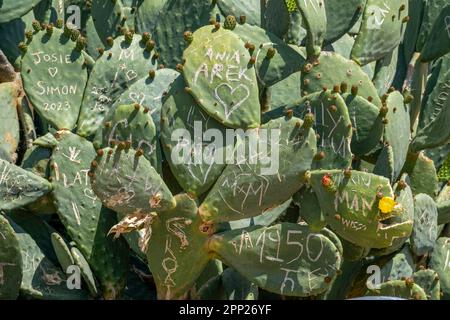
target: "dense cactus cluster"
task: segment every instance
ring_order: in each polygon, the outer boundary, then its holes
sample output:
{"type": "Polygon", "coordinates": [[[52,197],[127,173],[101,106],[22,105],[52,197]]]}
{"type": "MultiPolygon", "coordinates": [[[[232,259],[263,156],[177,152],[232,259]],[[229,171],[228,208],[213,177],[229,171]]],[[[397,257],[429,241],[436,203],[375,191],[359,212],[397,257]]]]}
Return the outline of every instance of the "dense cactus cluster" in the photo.
{"type": "Polygon", "coordinates": [[[2,0],[0,10],[0,299],[345,299],[368,296],[391,296],[407,299],[450,300],[450,6],[447,0],[92,0],[2,0]],[[67,22],[71,12],[80,17],[67,22]]]}

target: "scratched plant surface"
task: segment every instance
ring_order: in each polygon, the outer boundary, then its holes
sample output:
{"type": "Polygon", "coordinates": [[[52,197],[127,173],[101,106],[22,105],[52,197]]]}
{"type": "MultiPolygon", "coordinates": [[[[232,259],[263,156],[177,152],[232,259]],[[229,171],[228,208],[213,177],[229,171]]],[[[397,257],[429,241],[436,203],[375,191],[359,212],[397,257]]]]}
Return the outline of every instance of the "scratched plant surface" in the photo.
{"type": "Polygon", "coordinates": [[[139,0],[63,0],[2,0],[0,10],[0,299],[296,299],[301,300],[393,297],[418,300],[450,299],[450,4],[448,0],[139,0]]]}

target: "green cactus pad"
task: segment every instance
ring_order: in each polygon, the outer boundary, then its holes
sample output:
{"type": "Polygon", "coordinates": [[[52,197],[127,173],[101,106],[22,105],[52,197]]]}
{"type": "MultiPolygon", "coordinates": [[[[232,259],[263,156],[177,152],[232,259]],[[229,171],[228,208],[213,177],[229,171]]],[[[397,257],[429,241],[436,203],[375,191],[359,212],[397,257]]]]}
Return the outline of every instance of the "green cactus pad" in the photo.
{"type": "Polygon", "coordinates": [[[160,123],[161,109],[163,102],[163,100],[168,91],[170,86],[180,74],[177,71],[167,68],[156,70],[154,79],[146,77],[142,78],[135,83],[131,85],[129,89],[122,94],[114,103],[111,109],[115,109],[119,104],[128,104],[137,103],[146,108],[151,109],[148,111],[152,118],[155,125],[158,136],[160,132],[160,123]]]}
{"type": "Polygon", "coordinates": [[[290,198],[303,184],[303,175],[311,166],[313,157],[316,153],[316,142],[315,133],[310,127],[306,128],[302,127],[302,121],[293,117],[289,119],[281,118],[273,120],[262,126],[258,129],[249,131],[244,139],[239,138],[235,148],[235,152],[232,159],[232,163],[228,164],[198,210],[204,221],[219,222],[238,220],[259,215],[265,211],[281,204],[290,198]],[[250,148],[253,143],[257,143],[259,151],[250,148]]]}
{"type": "Polygon", "coordinates": [[[185,51],[183,57],[186,61],[183,67],[183,72],[189,91],[204,111],[223,124],[233,128],[256,128],[260,122],[258,90],[255,71],[250,63],[250,56],[244,46],[245,44],[231,31],[221,28],[217,30],[214,26],[205,26],[196,31],[193,35],[193,41],[185,51]]]}
{"type": "Polygon", "coordinates": [[[358,64],[363,65],[382,58],[391,52],[401,42],[406,27],[406,23],[405,19],[407,19],[409,2],[406,0],[393,0],[389,2],[382,0],[368,0],[365,7],[362,23],[352,51],[352,57],[358,64]]]}
{"type": "Polygon", "coordinates": [[[442,8],[440,14],[436,19],[423,48],[421,52],[421,60],[424,62],[429,62],[434,60],[450,52],[450,36],[449,31],[450,25],[450,21],[448,17],[450,16],[450,6],[447,2],[446,7],[442,8]]]}
{"type": "Polygon", "coordinates": [[[0,157],[4,158],[5,161],[15,162],[15,153],[18,146],[20,138],[18,113],[17,110],[19,102],[18,98],[20,90],[17,84],[12,82],[7,82],[5,83],[0,83],[0,108],[2,111],[0,118],[1,123],[3,124],[0,128],[0,141],[2,141],[0,148],[0,157]]]}
{"type": "Polygon", "coordinates": [[[381,101],[378,95],[375,87],[366,73],[353,61],[347,59],[336,53],[330,52],[322,52],[319,58],[319,65],[309,64],[305,65],[302,75],[302,90],[304,95],[320,91],[325,87],[331,89],[336,85],[340,86],[342,82],[346,83],[349,91],[352,86],[358,86],[358,95],[359,95],[366,99],[371,100],[374,105],[381,108],[381,101]],[[333,72],[329,72],[329,70],[333,70],[333,72]]]}
{"type": "Polygon", "coordinates": [[[295,72],[288,77],[272,86],[268,87],[268,90],[270,90],[270,109],[280,108],[285,106],[294,104],[296,102],[301,99],[301,94],[298,89],[301,77],[301,72],[295,72]]]}
{"type": "Polygon", "coordinates": [[[251,56],[255,59],[255,68],[258,81],[262,87],[269,87],[276,83],[285,79],[292,74],[300,71],[305,62],[305,56],[293,47],[289,46],[282,40],[272,33],[256,26],[252,26],[247,23],[242,25],[237,25],[233,32],[238,35],[241,40],[245,43],[254,45],[255,49],[251,52],[251,56]],[[276,50],[273,56],[270,57],[269,50],[276,50]]]}
{"type": "Polygon", "coordinates": [[[302,189],[293,195],[293,201],[299,208],[299,214],[300,218],[308,224],[309,229],[313,232],[320,232],[327,224],[324,216],[319,204],[319,202],[312,188],[304,187],[302,189]]]}
{"type": "Polygon", "coordinates": [[[8,219],[15,232],[21,250],[23,269],[23,274],[20,292],[22,296],[35,299],[41,299],[52,300],[59,299],[64,300],[87,299],[87,294],[84,290],[70,289],[68,287],[69,276],[59,268],[58,264],[51,245],[51,233],[56,231],[38,217],[26,212],[17,212],[7,216],[8,219]]]}
{"type": "Polygon", "coordinates": [[[132,42],[128,43],[123,35],[115,39],[113,45],[106,48],[102,55],[96,62],[90,75],[85,92],[78,121],[78,128],[77,133],[82,136],[88,137],[93,135],[102,122],[105,115],[111,107],[116,99],[120,97],[130,86],[141,78],[149,76],[149,71],[156,69],[157,61],[154,50],[148,51],[145,44],[141,40],[141,36],[134,35],[132,42]]]}
{"type": "Polygon", "coordinates": [[[381,267],[380,274],[380,279],[382,283],[385,282],[397,280],[401,280],[407,278],[412,277],[415,269],[414,258],[409,244],[407,244],[391,258],[386,261],[381,267]]]}
{"type": "Polygon", "coordinates": [[[394,165],[393,168],[393,179],[395,180],[400,174],[406,160],[411,133],[410,132],[410,123],[409,108],[404,103],[404,97],[400,92],[396,91],[389,94],[386,100],[386,107],[388,108],[388,112],[386,116],[387,121],[383,136],[384,143],[392,147],[392,153],[394,165]]]}
{"type": "Polygon", "coordinates": [[[450,100],[448,96],[450,77],[450,70],[442,69],[444,70],[437,71],[439,74],[434,88],[430,87],[431,80],[427,84],[427,92],[431,92],[428,97],[425,95],[423,103],[416,135],[411,143],[411,151],[417,151],[442,145],[449,142],[450,136],[450,126],[447,125],[450,121],[450,100]]]}
{"type": "Polygon", "coordinates": [[[177,205],[175,208],[161,213],[152,224],[152,233],[147,253],[149,267],[152,272],[157,288],[159,299],[172,299],[181,298],[194,283],[205,267],[209,259],[205,246],[207,241],[207,233],[202,233],[203,224],[197,213],[197,205],[187,194],[180,194],[175,197],[177,205]]]}
{"type": "Polygon", "coordinates": [[[378,107],[371,102],[359,95],[354,96],[350,93],[342,94],[348,109],[348,112],[351,122],[353,128],[353,132],[351,142],[351,150],[355,155],[360,156],[368,153],[377,147],[378,144],[382,137],[384,126],[382,121],[382,117],[379,113],[378,107]]]}
{"type": "Polygon", "coordinates": [[[129,27],[134,28],[134,16],[131,12],[131,8],[126,5],[128,1],[116,0],[112,1],[96,0],[92,0],[91,11],[92,17],[97,33],[104,44],[107,44],[107,37],[111,36],[114,38],[121,35],[120,28],[125,27],[125,28],[129,27]]]}
{"type": "Polygon", "coordinates": [[[386,178],[363,172],[353,171],[348,178],[343,171],[335,170],[311,172],[310,182],[318,198],[326,219],[331,229],[341,237],[361,247],[378,248],[390,247],[396,237],[406,237],[411,234],[413,222],[409,208],[402,203],[393,211],[383,214],[378,207],[379,200],[377,194],[387,197],[393,197],[393,192],[386,178]]]}
{"type": "Polygon", "coordinates": [[[92,16],[89,16],[89,17],[86,23],[86,36],[87,40],[86,49],[87,53],[94,59],[97,60],[100,56],[99,48],[102,48],[106,45],[104,45],[102,40],[98,34],[94,24],[92,16]]]}
{"type": "Polygon", "coordinates": [[[261,25],[264,29],[268,30],[279,37],[284,38],[288,31],[290,23],[290,15],[287,7],[285,1],[273,0],[267,0],[269,1],[261,2],[262,4],[260,15],[262,20],[261,25]]]}
{"type": "Polygon", "coordinates": [[[448,271],[449,266],[450,246],[450,238],[440,237],[436,242],[433,253],[432,252],[430,263],[429,261],[429,266],[438,273],[442,292],[443,292],[443,299],[447,300],[450,299],[450,275],[448,271]]]}
{"type": "Polygon", "coordinates": [[[73,258],[74,262],[74,264],[78,266],[80,270],[83,280],[92,296],[97,297],[98,295],[98,291],[96,281],[94,277],[93,273],[88,263],[82,254],[75,246],[70,249],[70,253],[73,258]]]}
{"type": "Polygon", "coordinates": [[[124,239],[115,239],[107,233],[117,221],[114,213],[104,207],[92,189],[88,173],[90,169],[90,164],[96,155],[94,148],[90,142],[68,131],[58,131],[55,136],[59,142],[53,151],[51,162],[51,175],[54,187],[53,194],[58,215],[72,240],[73,240],[96,274],[101,285],[104,297],[108,299],[118,298],[124,287],[128,261],[128,250],[124,239]]]}
{"type": "Polygon", "coordinates": [[[166,158],[178,182],[186,192],[198,196],[202,194],[210,188],[221,174],[226,164],[227,155],[233,154],[235,138],[227,138],[226,129],[223,125],[212,118],[202,110],[185,90],[185,82],[181,75],[171,87],[163,104],[161,118],[161,140],[166,158]],[[219,138],[207,137],[208,130],[216,132],[219,138]],[[211,141],[210,145],[205,141],[211,141]]]}
{"type": "Polygon", "coordinates": [[[348,1],[332,0],[324,0],[327,20],[327,24],[325,38],[325,43],[332,43],[339,39],[351,30],[351,29],[362,15],[366,1],[364,0],[352,0],[348,1]]]}
{"type": "Polygon", "coordinates": [[[102,125],[97,132],[93,143],[96,148],[100,149],[123,142],[131,143],[131,148],[138,150],[140,149],[144,156],[158,172],[161,172],[161,152],[159,142],[157,139],[156,128],[150,113],[142,106],[136,103],[128,105],[120,105],[115,108],[110,110],[105,117],[102,125]]]}
{"type": "Polygon", "coordinates": [[[0,159],[0,193],[1,197],[0,202],[0,210],[9,210],[21,207],[31,203],[45,195],[52,190],[51,184],[48,181],[33,173],[0,159]]]}
{"type": "Polygon", "coordinates": [[[1,2],[0,11],[0,24],[5,23],[10,21],[21,17],[31,10],[34,6],[38,4],[41,0],[29,0],[23,1],[9,0],[5,0],[1,2]]]}
{"type": "Polygon", "coordinates": [[[346,261],[352,262],[356,261],[361,260],[368,256],[370,252],[370,248],[366,248],[358,246],[344,239],[339,239],[342,243],[343,249],[343,259],[346,261]]]}
{"type": "Polygon", "coordinates": [[[75,49],[76,44],[59,29],[55,28],[50,36],[46,31],[40,31],[35,33],[32,40],[28,45],[28,49],[21,62],[21,74],[27,95],[33,105],[43,119],[57,129],[66,129],[70,130],[75,127],[80,109],[82,99],[88,76],[87,71],[84,65],[84,56],[80,51],[75,49]]]}
{"type": "Polygon", "coordinates": [[[313,168],[347,168],[351,166],[352,154],[350,148],[350,143],[352,135],[352,126],[345,101],[341,96],[330,91],[318,92],[305,96],[298,102],[285,108],[286,112],[292,111],[294,116],[301,118],[305,117],[308,113],[312,113],[314,117],[314,122],[313,127],[315,131],[319,136],[317,140],[317,147],[318,153],[323,153],[324,157],[320,159],[315,159],[313,163],[313,168]]]}
{"type": "Polygon", "coordinates": [[[154,30],[155,27],[161,15],[163,9],[167,2],[168,4],[170,0],[154,0],[150,1],[143,1],[137,9],[135,16],[135,21],[136,33],[143,34],[144,32],[154,30]]]}
{"type": "Polygon", "coordinates": [[[366,295],[373,296],[371,295],[380,296],[386,296],[402,298],[410,300],[427,300],[426,294],[422,288],[416,284],[407,285],[405,280],[392,280],[394,281],[389,281],[381,284],[379,289],[369,291],[366,295]]]}
{"type": "Polygon", "coordinates": [[[438,213],[436,204],[432,198],[425,194],[419,194],[414,197],[415,208],[414,225],[411,237],[412,251],[418,256],[422,256],[432,251],[436,240],[438,236],[437,227],[437,219],[438,213]]]}
{"type": "MultiPolygon", "coordinates": [[[[34,141],[35,145],[34,145],[29,149],[25,152],[21,165],[22,168],[31,172],[45,179],[48,179],[50,175],[50,169],[49,165],[51,154],[51,148],[41,146],[37,144],[47,136],[42,136],[34,141]]],[[[32,202],[27,207],[32,213],[41,214],[52,214],[56,212],[56,208],[54,207],[52,195],[51,193],[47,193],[47,194],[32,202]]],[[[50,133],[49,135],[53,137],[50,133]]]]}
{"type": "Polygon", "coordinates": [[[296,0],[297,7],[301,13],[302,17],[302,22],[304,25],[307,32],[306,43],[306,48],[308,57],[315,57],[320,54],[322,45],[326,34],[327,24],[327,17],[326,12],[325,5],[323,0],[296,0]]]}
{"type": "Polygon", "coordinates": [[[183,52],[188,45],[184,38],[184,31],[193,32],[209,23],[210,19],[215,19],[216,15],[213,13],[218,13],[213,2],[208,0],[168,0],[160,12],[154,28],[153,34],[157,50],[160,54],[160,62],[170,68],[175,68],[177,64],[182,62],[182,58],[183,52]]]}
{"type": "Polygon", "coordinates": [[[69,266],[75,265],[74,264],[74,260],[65,239],[58,233],[54,231],[51,235],[51,241],[53,249],[57,257],[59,263],[63,271],[66,272],[69,266]]]}
{"type": "Polygon", "coordinates": [[[425,291],[428,300],[440,300],[440,283],[438,273],[431,269],[426,269],[424,270],[420,270],[414,273],[412,277],[415,283],[421,287],[425,291]]]}
{"type": "Polygon", "coordinates": [[[373,171],[374,174],[388,178],[391,182],[395,180],[394,173],[395,175],[394,169],[395,171],[394,164],[395,166],[394,159],[394,152],[392,147],[388,145],[384,145],[381,150],[376,161],[373,171]]]}
{"type": "Polygon", "coordinates": [[[227,264],[231,266],[250,281],[267,291],[288,296],[306,296],[315,295],[326,291],[335,276],[341,262],[341,257],[335,246],[328,238],[321,234],[310,233],[307,226],[288,223],[283,223],[268,227],[260,227],[256,226],[244,229],[230,231],[215,235],[209,239],[209,250],[217,255],[227,264]]]}
{"type": "Polygon", "coordinates": [[[0,280],[0,300],[7,300],[17,299],[21,285],[22,277],[22,258],[20,246],[16,234],[6,218],[0,213],[0,235],[1,239],[0,244],[0,267],[1,273],[0,280]]]}
{"type": "Polygon", "coordinates": [[[436,172],[436,169],[432,160],[428,158],[422,153],[416,154],[409,153],[403,170],[408,173],[410,180],[411,189],[415,195],[420,193],[424,193],[428,195],[434,199],[439,192],[438,179],[436,172]]]}
{"type": "MultiPolygon", "coordinates": [[[[414,221],[414,200],[412,191],[410,185],[405,182],[410,180],[407,174],[403,174],[398,182],[393,185],[394,195],[397,202],[402,205],[405,209],[404,213],[405,215],[404,219],[409,219],[414,221]],[[402,187],[399,186],[402,185],[402,187]]],[[[393,239],[392,244],[390,247],[379,249],[373,249],[370,253],[376,256],[383,256],[391,254],[399,250],[410,238],[410,234],[406,234],[393,239]]]]}
{"type": "Polygon", "coordinates": [[[106,207],[122,214],[141,213],[150,213],[156,211],[163,211],[172,209],[175,205],[175,200],[163,180],[145,157],[138,155],[134,149],[120,150],[116,149],[107,148],[102,149],[103,155],[96,158],[98,166],[94,167],[92,171],[94,175],[91,180],[93,190],[106,207]]]}
{"type": "MultiPolygon", "coordinates": [[[[423,15],[421,20],[420,31],[419,30],[416,46],[416,52],[422,52],[428,41],[436,39],[435,37],[438,35],[432,35],[434,25],[437,23],[439,24],[438,17],[439,19],[441,13],[445,12],[448,5],[448,2],[445,0],[433,0],[431,1],[422,1],[424,4],[423,15]]],[[[448,30],[445,25],[437,32],[441,34],[446,34],[448,30]]]]}

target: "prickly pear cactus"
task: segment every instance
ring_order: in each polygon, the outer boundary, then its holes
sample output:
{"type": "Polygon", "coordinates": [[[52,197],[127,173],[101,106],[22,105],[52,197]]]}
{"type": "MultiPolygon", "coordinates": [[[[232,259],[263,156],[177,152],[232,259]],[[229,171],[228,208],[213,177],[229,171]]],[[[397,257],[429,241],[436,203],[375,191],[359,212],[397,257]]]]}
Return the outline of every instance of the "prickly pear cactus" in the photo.
{"type": "Polygon", "coordinates": [[[21,75],[23,80],[25,92],[33,105],[44,120],[57,129],[63,129],[72,130],[76,125],[86,83],[88,76],[87,69],[84,63],[85,59],[82,51],[84,47],[83,43],[84,39],[80,37],[74,41],[71,40],[72,33],[69,28],[64,31],[50,25],[46,30],[35,31],[23,47],[24,54],[21,61],[21,75]]]}
{"type": "Polygon", "coordinates": [[[336,247],[328,238],[323,235],[309,232],[308,227],[296,224],[284,223],[261,229],[253,227],[218,234],[211,238],[208,244],[208,249],[228,264],[233,265],[236,270],[263,289],[288,296],[308,296],[318,294],[326,291],[335,276],[340,264],[340,255],[336,247]],[[308,282],[306,275],[312,275],[312,282],[308,282]],[[277,271],[271,273],[268,269],[277,271]],[[264,276],[270,272],[270,277],[264,276]],[[295,247],[296,251],[289,248],[295,247]]]}
{"type": "Polygon", "coordinates": [[[251,58],[245,47],[245,43],[241,40],[231,31],[215,26],[204,26],[192,34],[193,40],[183,54],[184,64],[182,68],[187,86],[187,90],[207,114],[226,126],[234,128],[256,128],[260,122],[260,113],[258,101],[258,89],[255,71],[252,66],[251,58]]]}

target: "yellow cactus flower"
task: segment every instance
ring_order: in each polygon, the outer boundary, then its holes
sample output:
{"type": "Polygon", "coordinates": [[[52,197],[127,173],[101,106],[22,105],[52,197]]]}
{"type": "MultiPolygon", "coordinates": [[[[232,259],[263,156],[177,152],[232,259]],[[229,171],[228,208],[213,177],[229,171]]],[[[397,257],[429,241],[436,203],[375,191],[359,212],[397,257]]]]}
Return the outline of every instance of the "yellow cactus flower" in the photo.
{"type": "Polygon", "coordinates": [[[378,207],[383,214],[386,214],[392,212],[397,204],[395,200],[391,197],[383,197],[379,202],[378,207]]]}

